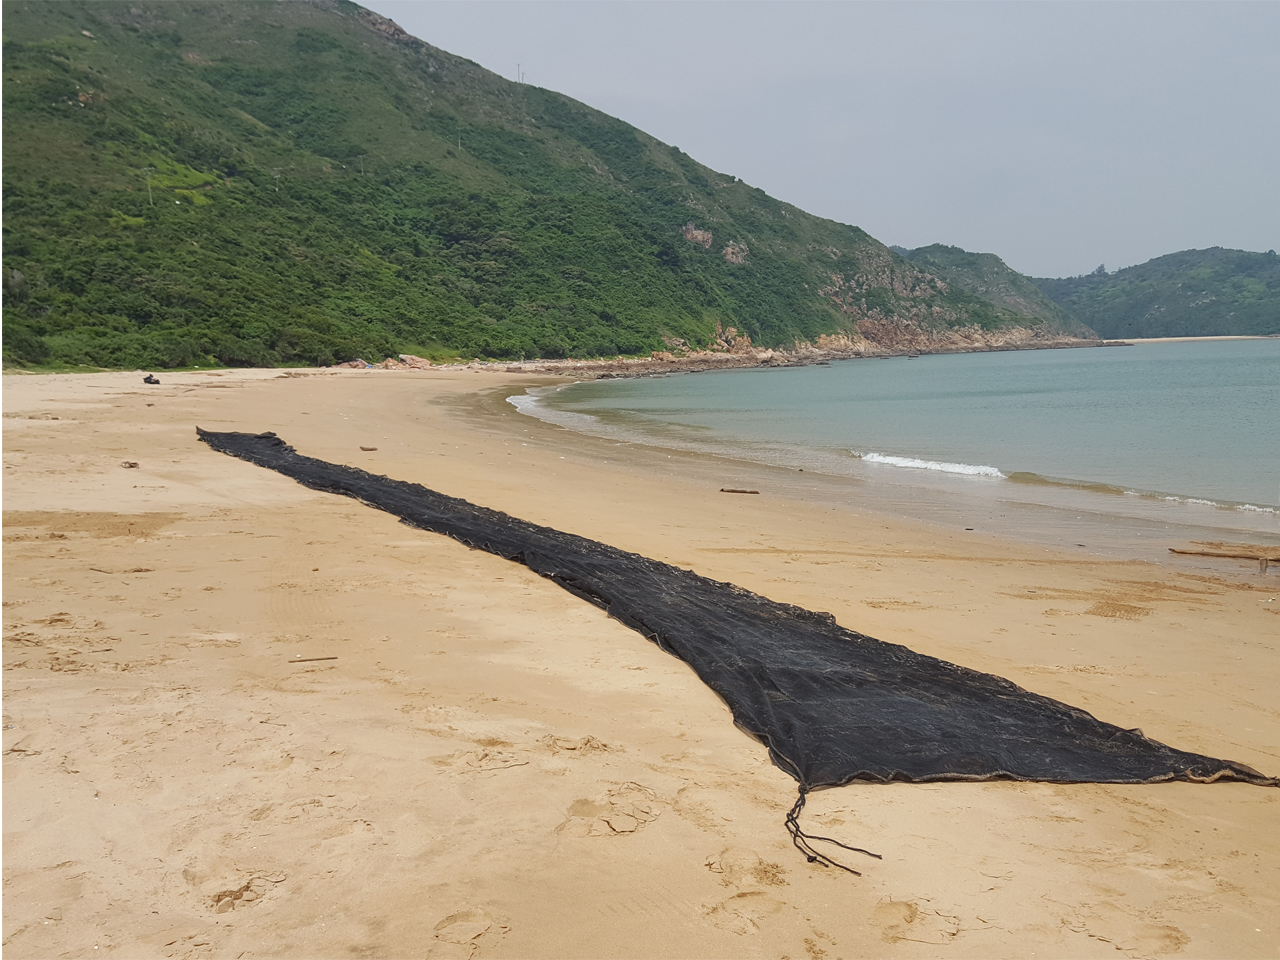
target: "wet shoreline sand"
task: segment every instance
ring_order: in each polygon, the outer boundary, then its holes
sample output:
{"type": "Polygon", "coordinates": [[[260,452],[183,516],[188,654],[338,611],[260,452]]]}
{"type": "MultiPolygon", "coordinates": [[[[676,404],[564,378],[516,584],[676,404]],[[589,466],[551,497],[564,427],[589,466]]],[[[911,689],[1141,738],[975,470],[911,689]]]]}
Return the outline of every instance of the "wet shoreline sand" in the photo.
{"type": "Polygon", "coordinates": [[[1226,335],[1222,336],[1196,336],[1145,338],[1122,338],[1114,342],[1137,345],[1167,343],[1198,342],[1275,339],[1275,335],[1226,335]]]}
{"type": "Polygon", "coordinates": [[[719,493],[737,479],[709,459],[580,437],[516,414],[503,396],[537,379],[491,373],[246,373],[169,375],[148,391],[133,374],[5,378],[6,951],[12,955],[309,956],[956,956],[1273,955],[1280,941],[1278,791],[1239,785],[1065,786],[1042,784],[854,785],[813,795],[806,816],[820,831],[885,855],[856,880],[804,863],[781,825],[795,787],[729,719],[726,708],[686,667],[601,612],[523,569],[208,450],[193,429],[274,430],[305,453],[422,484],[833,615],[850,628],[1001,676],[1182,748],[1228,757],[1273,774],[1280,766],[1275,581],[1084,557],[786,496],[785,486],[749,499],[719,493]]]}

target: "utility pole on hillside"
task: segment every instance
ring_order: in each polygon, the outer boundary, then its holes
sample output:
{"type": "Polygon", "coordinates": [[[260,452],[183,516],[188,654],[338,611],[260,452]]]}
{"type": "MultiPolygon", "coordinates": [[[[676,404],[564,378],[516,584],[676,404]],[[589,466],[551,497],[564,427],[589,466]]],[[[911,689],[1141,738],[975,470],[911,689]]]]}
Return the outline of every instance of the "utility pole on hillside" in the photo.
{"type": "Polygon", "coordinates": [[[364,177],[363,162],[363,157],[366,155],[358,155],[359,164],[360,168],[360,175],[364,177]]]}
{"type": "Polygon", "coordinates": [[[274,168],[272,173],[275,183],[275,191],[279,193],[279,182],[281,174],[279,168],[274,168]]]}
{"type": "Polygon", "coordinates": [[[156,168],[148,166],[150,167],[143,168],[141,172],[146,178],[148,189],[149,205],[154,206],[151,184],[151,178],[156,168]]]}

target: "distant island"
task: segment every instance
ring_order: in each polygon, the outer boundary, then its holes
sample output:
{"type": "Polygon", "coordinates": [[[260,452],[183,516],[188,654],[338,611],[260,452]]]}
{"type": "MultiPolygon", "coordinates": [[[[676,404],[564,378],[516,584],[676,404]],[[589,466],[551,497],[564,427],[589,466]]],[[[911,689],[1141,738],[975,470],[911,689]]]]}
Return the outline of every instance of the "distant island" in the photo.
{"type": "Polygon", "coordinates": [[[831,349],[848,355],[1062,345],[1093,334],[1045,305],[945,278],[945,265],[902,258],[862,230],[805,213],[622,122],[553,91],[513,82],[410,36],[394,23],[352,3],[153,2],[7,3],[4,13],[4,364],[31,368],[322,365],[411,354],[433,360],[646,357],[656,352],[831,349]]]}

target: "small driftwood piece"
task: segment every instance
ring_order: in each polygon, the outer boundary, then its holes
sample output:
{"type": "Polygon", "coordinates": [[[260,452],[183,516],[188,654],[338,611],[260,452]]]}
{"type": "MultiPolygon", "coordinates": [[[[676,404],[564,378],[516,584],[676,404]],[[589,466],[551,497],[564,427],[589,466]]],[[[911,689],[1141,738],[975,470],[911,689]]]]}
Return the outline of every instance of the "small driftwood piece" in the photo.
{"type": "Polygon", "coordinates": [[[719,492],[734,494],[746,494],[759,495],[759,490],[752,490],[732,488],[721,488],[719,492]]]}
{"type": "Polygon", "coordinates": [[[1246,559],[1257,560],[1259,564],[1259,574],[1266,574],[1270,562],[1280,562],[1280,547],[1273,547],[1243,544],[1232,544],[1217,542],[1198,542],[1193,542],[1197,548],[1189,549],[1169,548],[1171,553],[1177,554],[1236,559],[1246,559]]]}
{"type": "Polygon", "coordinates": [[[327,656],[325,657],[298,658],[288,661],[290,663],[302,663],[333,660],[340,659],[336,656],[327,656]]]}

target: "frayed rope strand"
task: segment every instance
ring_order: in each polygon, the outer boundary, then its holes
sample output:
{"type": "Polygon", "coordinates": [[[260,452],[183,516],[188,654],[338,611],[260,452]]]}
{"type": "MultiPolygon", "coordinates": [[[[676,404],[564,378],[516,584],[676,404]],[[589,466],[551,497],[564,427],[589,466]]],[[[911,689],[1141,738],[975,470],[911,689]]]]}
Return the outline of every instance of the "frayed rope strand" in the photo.
{"type": "Polygon", "coordinates": [[[881,855],[845,844],[832,838],[808,834],[799,826],[799,817],[806,804],[807,789],[801,785],[797,800],[787,815],[785,822],[793,841],[793,845],[803,854],[809,863],[817,863],[825,867],[832,866],[860,877],[861,872],[842,864],[812,847],[811,841],[820,841],[830,843],[849,851],[863,854],[876,859],[883,859],[881,855]]]}

